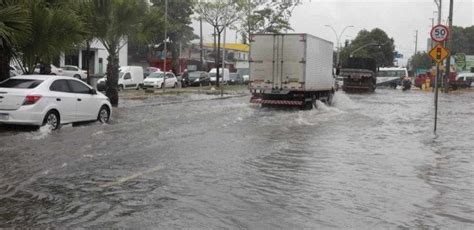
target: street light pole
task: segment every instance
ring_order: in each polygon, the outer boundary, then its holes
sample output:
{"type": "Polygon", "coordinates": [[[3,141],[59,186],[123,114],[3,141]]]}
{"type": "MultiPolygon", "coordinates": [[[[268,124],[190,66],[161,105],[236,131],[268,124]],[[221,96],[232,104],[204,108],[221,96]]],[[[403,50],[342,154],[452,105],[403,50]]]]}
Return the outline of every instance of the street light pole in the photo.
{"type": "Polygon", "coordinates": [[[164,43],[164,47],[163,54],[164,52],[163,65],[163,74],[164,72],[163,80],[163,84],[162,89],[164,93],[166,86],[166,71],[167,53],[167,27],[168,9],[168,0],[165,0],[165,14],[164,33],[164,39],[165,37],[164,43]]]}
{"type": "Polygon", "coordinates": [[[340,39],[342,36],[344,32],[347,28],[353,27],[355,26],[351,25],[344,27],[340,34],[338,36],[338,34],[334,28],[330,25],[324,25],[327,27],[331,28],[334,33],[336,37],[336,47],[337,51],[336,62],[337,67],[340,63],[340,39]]]}
{"type": "Polygon", "coordinates": [[[376,43],[369,43],[367,44],[362,46],[356,49],[350,53],[350,57],[354,57],[352,56],[358,51],[368,46],[376,46],[376,45],[380,46],[385,44],[387,43],[382,44],[376,43]]]}
{"type": "Polygon", "coordinates": [[[166,72],[166,68],[167,54],[167,26],[168,8],[168,0],[165,0],[165,15],[164,32],[164,47],[163,54],[164,58],[163,67],[163,72],[166,72]]]}

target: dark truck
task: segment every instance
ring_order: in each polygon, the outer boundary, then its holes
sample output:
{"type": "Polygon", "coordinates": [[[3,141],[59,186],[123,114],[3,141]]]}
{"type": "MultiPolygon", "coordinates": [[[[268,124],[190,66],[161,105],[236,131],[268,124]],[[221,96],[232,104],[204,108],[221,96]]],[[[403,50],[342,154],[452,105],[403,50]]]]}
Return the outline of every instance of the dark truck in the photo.
{"type": "Polygon", "coordinates": [[[342,88],[345,92],[352,93],[361,93],[366,92],[370,93],[375,91],[376,87],[376,63],[374,59],[370,58],[349,58],[348,62],[342,67],[344,68],[339,69],[337,74],[343,80],[343,84],[342,88]]]}

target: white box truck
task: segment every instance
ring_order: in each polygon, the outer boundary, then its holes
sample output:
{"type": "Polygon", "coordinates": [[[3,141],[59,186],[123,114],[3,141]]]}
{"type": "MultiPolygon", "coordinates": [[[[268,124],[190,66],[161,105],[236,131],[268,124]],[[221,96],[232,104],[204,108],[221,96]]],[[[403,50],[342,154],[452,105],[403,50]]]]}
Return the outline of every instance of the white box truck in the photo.
{"type": "Polygon", "coordinates": [[[251,103],[256,103],[264,105],[286,105],[299,106],[303,109],[312,109],[316,104],[316,100],[321,100],[330,105],[335,91],[335,81],[332,68],[333,64],[333,43],[308,34],[256,34],[251,36],[250,45],[250,83],[249,88],[252,94],[251,103]]]}

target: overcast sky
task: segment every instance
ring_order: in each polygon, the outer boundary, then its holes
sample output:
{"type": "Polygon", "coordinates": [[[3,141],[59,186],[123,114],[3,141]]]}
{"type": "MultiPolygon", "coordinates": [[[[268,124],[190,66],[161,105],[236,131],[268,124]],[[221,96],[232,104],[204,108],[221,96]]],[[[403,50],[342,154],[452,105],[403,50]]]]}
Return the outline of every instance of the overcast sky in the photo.
{"type": "MultiPolygon", "coordinates": [[[[345,26],[351,25],[355,28],[348,28],[341,37],[341,42],[347,39],[353,39],[361,29],[365,29],[370,30],[377,27],[385,31],[389,37],[393,37],[395,41],[396,50],[404,54],[405,58],[399,62],[402,64],[406,63],[406,59],[410,57],[415,51],[415,31],[418,30],[418,50],[426,50],[431,26],[431,18],[435,18],[436,25],[437,16],[434,12],[437,8],[433,0],[301,0],[302,4],[296,8],[290,21],[295,33],[309,33],[322,38],[333,41],[336,46],[336,37],[333,31],[324,25],[330,24],[339,34],[345,26]]],[[[472,26],[474,22],[474,7],[473,0],[454,0],[454,11],[453,24],[459,26],[465,27],[472,26]]],[[[208,25],[204,25],[204,37],[206,41],[212,42],[212,28],[208,25]]],[[[442,18],[445,22],[448,16],[449,0],[443,0],[442,18]]],[[[227,42],[236,42],[236,37],[234,32],[228,30],[227,37],[227,42]]],[[[199,23],[195,22],[193,24],[196,34],[199,34],[199,23]]]]}

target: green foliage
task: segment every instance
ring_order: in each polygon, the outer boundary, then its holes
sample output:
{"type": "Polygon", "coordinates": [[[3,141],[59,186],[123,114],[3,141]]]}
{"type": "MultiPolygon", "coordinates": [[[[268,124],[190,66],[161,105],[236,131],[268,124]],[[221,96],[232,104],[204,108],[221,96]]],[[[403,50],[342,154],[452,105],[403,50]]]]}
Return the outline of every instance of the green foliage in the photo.
{"type": "Polygon", "coordinates": [[[52,4],[42,0],[24,1],[24,6],[31,18],[31,32],[29,35],[30,39],[18,47],[18,51],[22,53],[22,59],[23,63],[27,68],[29,73],[33,73],[35,65],[41,62],[47,64],[51,63],[53,59],[59,56],[61,52],[72,48],[77,44],[81,43],[83,39],[83,31],[82,22],[77,14],[69,7],[64,4],[52,4]]]}
{"type": "Polygon", "coordinates": [[[12,50],[13,47],[28,39],[27,37],[31,31],[31,21],[29,17],[28,12],[21,5],[17,4],[12,1],[4,0],[0,0],[0,47],[3,49],[12,50]]]}
{"type": "Polygon", "coordinates": [[[258,1],[240,0],[236,0],[238,7],[238,9],[244,12],[239,19],[240,25],[233,28],[238,30],[242,35],[244,41],[246,41],[249,33],[251,34],[258,33],[279,33],[292,30],[289,20],[295,7],[301,3],[298,1],[258,1]]]}
{"type": "Polygon", "coordinates": [[[385,32],[378,28],[376,28],[371,31],[363,30],[360,31],[355,39],[351,42],[346,47],[342,48],[340,56],[341,58],[341,63],[347,63],[348,58],[351,54],[355,57],[373,58],[377,61],[377,66],[393,66],[394,57],[393,53],[395,49],[394,44],[393,38],[389,38],[385,32]]]}
{"type": "MultiPolygon", "coordinates": [[[[169,37],[170,42],[167,49],[171,52],[173,72],[178,72],[179,60],[179,53],[180,43],[184,48],[192,40],[198,38],[193,32],[193,28],[190,26],[192,22],[191,19],[193,12],[194,1],[190,0],[180,0],[178,1],[168,0],[167,35],[168,39],[169,37]]],[[[152,0],[153,5],[152,9],[154,14],[163,16],[158,19],[161,23],[157,23],[149,28],[155,30],[155,34],[160,36],[154,39],[155,43],[163,42],[164,38],[164,32],[165,0],[152,0]]]]}
{"type": "Polygon", "coordinates": [[[464,28],[460,27],[454,26],[453,27],[451,31],[452,35],[452,46],[451,53],[453,54],[460,53],[464,53],[468,55],[474,55],[474,26],[464,28]]]}
{"type": "Polygon", "coordinates": [[[418,52],[410,58],[409,65],[414,69],[421,68],[426,69],[430,69],[432,66],[433,65],[431,57],[425,52],[418,52]]]}
{"type": "Polygon", "coordinates": [[[131,40],[139,40],[145,38],[141,36],[143,30],[144,18],[149,14],[148,4],[146,0],[84,0],[83,20],[87,22],[90,37],[97,38],[104,46],[108,52],[107,65],[107,85],[106,94],[109,98],[113,106],[118,106],[118,67],[119,69],[118,57],[119,51],[131,40]]]}
{"type": "Polygon", "coordinates": [[[29,39],[29,35],[31,31],[31,21],[27,11],[16,1],[10,0],[0,0],[0,82],[9,77],[9,67],[10,61],[13,57],[17,56],[16,54],[17,46],[25,42],[29,39]]]}

